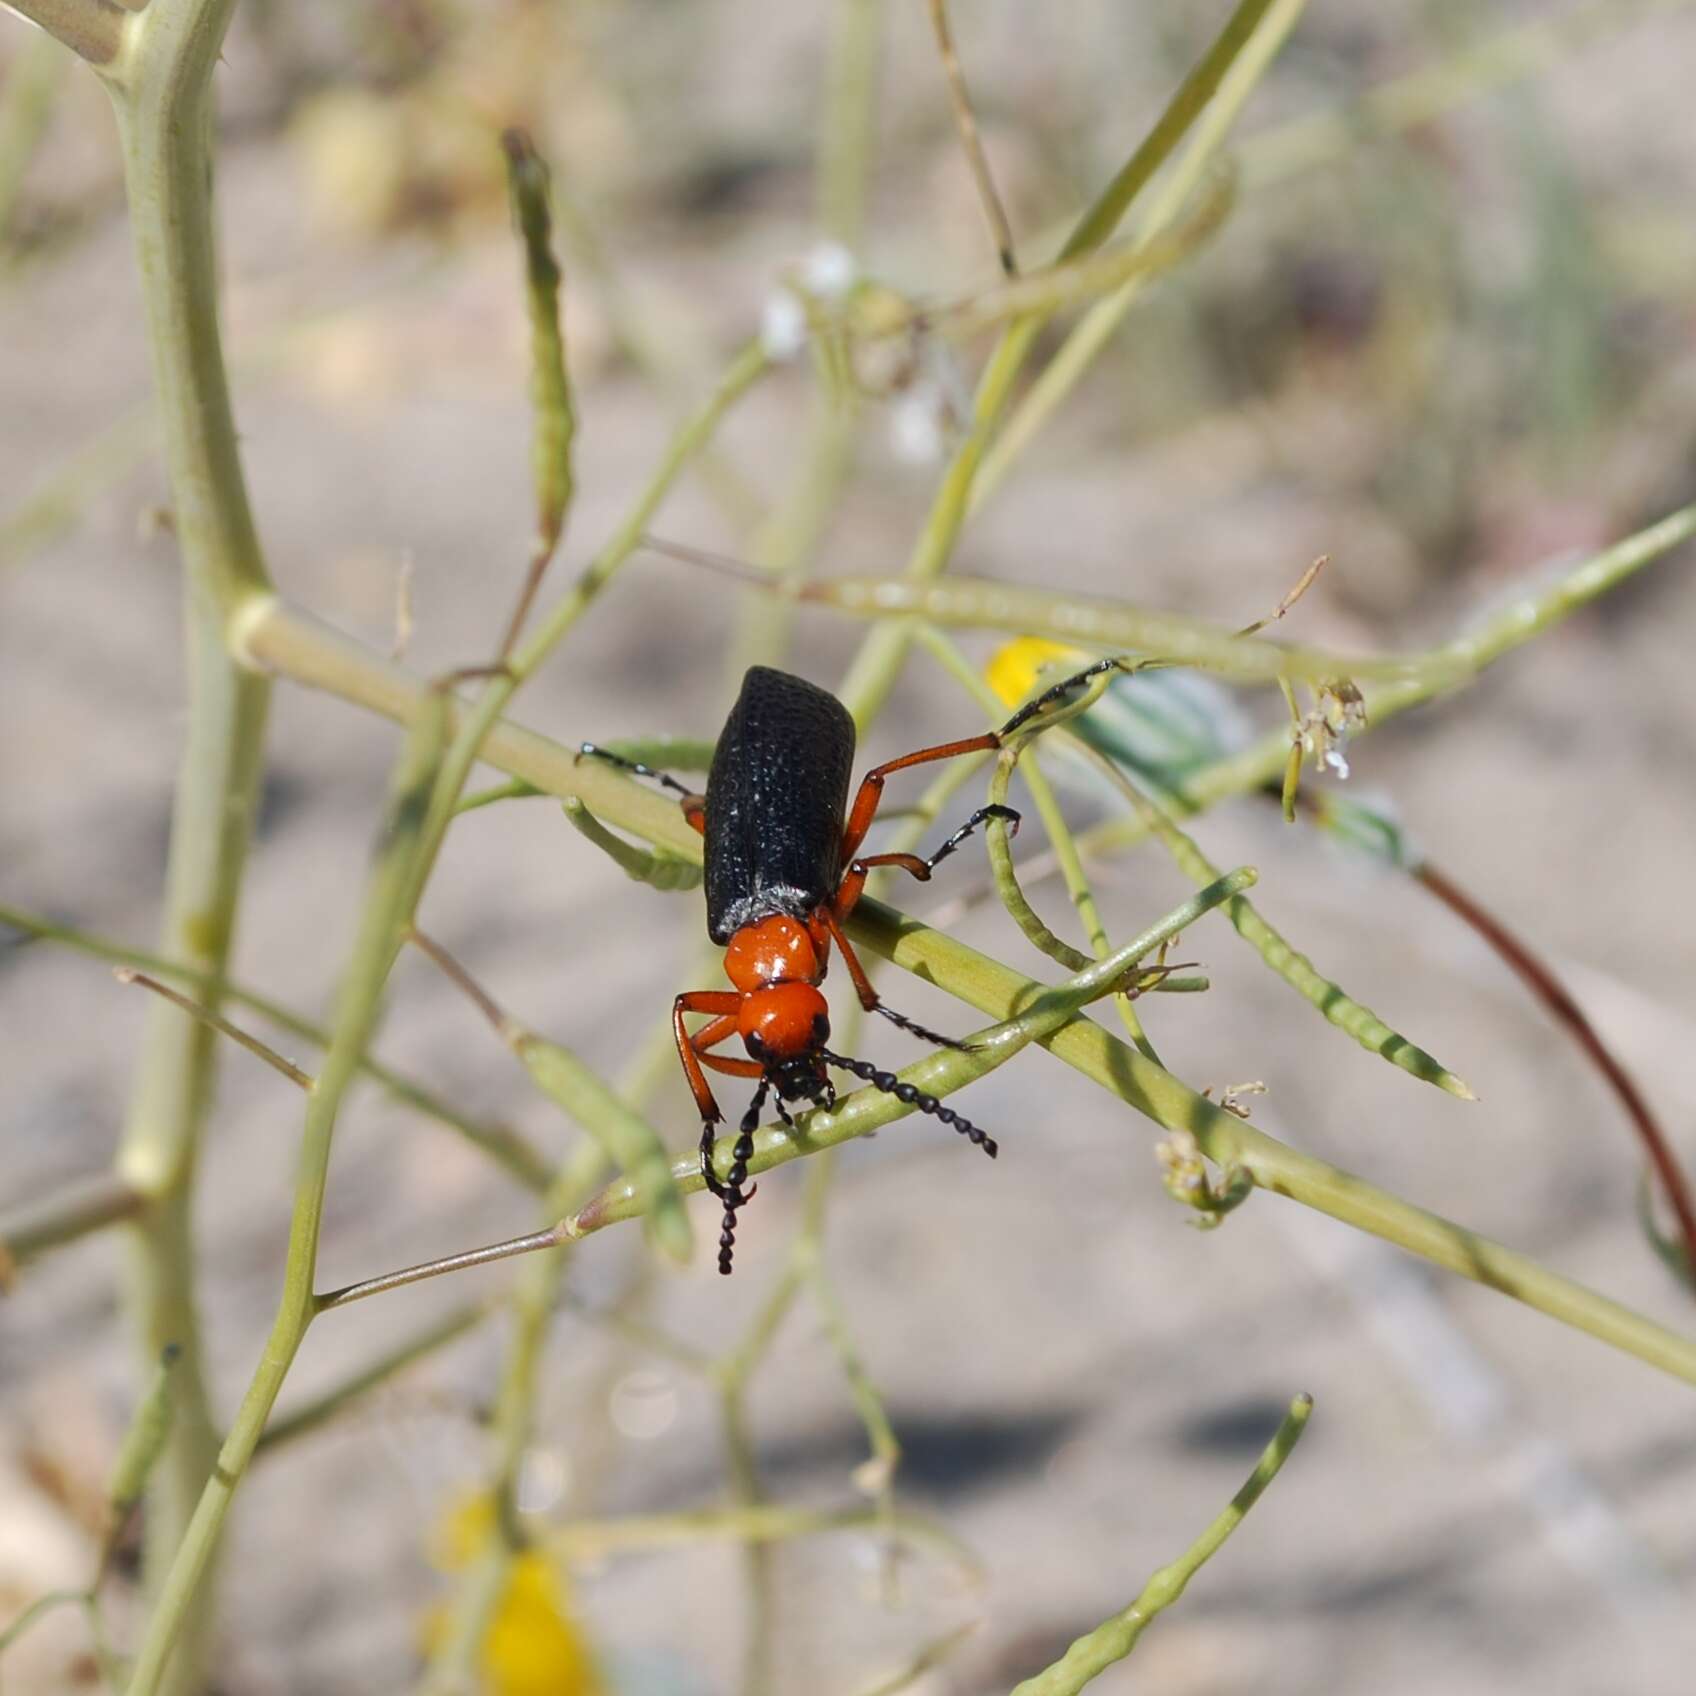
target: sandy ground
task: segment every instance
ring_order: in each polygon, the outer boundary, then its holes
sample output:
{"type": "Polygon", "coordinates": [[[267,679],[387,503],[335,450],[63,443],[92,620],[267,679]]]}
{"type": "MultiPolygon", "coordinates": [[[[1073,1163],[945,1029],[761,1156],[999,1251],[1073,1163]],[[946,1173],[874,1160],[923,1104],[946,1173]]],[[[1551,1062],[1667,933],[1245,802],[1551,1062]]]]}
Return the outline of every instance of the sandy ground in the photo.
{"type": "MultiPolygon", "coordinates": [[[[928,1555],[906,1566],[899,1607],[879,1603],[873,1545],[851,1534],[791,1545],[778,1557],[780,1690],[853,1695],[957,1621],[983,1619],[971,1645],[921,1688],[954,1696],[1006,1688],[1134,1593],[1226,1500],[1295,1390],[1317,1398],[1308,1441],[1239,1536],[1103,1691],[1590,1694],[1684,1691],[1696,1632],[1696,1440],[1689,1389],[1529,1312],[1264,1196],[1205,1236],[1162,1193],[1150,1127],[1035,1052],[961,1101],[1003,1144],[994,1167],[914,1121],[845,1152],[832,1205],[831,1269],[906,1452],[901,1499],[943,1520],[984,1562],[980,1590],[928,1555]]],[[[528,534],[521,327],[499,218],[445,252],[409,234],[359,242],[313,221],[301,154],[256,132],[231,148],[220,181],[243,442],[269,558],[284,591],[376,644],[388,643],[399,563],[411,559],[420,669],[477,659],[499,628],[528,534]]],[[[1689,1332],[1696,1321],[1635,1224],[1636,1157],[1611,1099],[1485,949],[1421,896],[1243,803],[1199,827],[1214,860],[1260,867],[1260,905],[1320,966],[1466,1077],[1483,1099],[1470,1107],[1413,1083],[1322,1024],[1217,923],[1190,937],[1214,989],[1148,1012],[1166,1061],[1196,1085],[1265,1080],[1255,1121],[1689,1332]]],[[[1694,1156],[1693,941],[1682,891],[1696,824],[1696,690],[1686,658],[1696,594],[1687,551],[1444,706],[1403,719],[1358,747],[1355,784],[1392,793],[1431,856],[1539,940],[1694,1156]]],[[[1303,451],[1265,454],[1260,424],[1228,421],[1139,443],[1119,430],[1125,368],[1096,387],[968,533],[964,565],[1234,619],[1265,608],[1316,550],[1336,566],[1299,616],[1311,640],[1411,645],[1443,631],[1521,567],[1510,552],[1455,570],[1347,506],[1314,465],[1348,437],[1348,397],[1286,394],[1275,424],[1314,432],[1303,451]]],[[[179,731],[176,576],[168,535],[138,538],[137,513],[165,497],[151,462],[93,495],[80,521],[26,561],[0,567],[0,896],[139,943],[153,933],[179,731]]],[[[415,1673],[432,1525],[480,1472],[479,1427],[502,1357],[499,1323],[443,1353],[250,1479],[225,1559],[227,1696],[401,1691],[415,1673]]],[[[631,885],[538,800],[478,814],[454,834],[425,917],[509,1006],[617,1075],[700,966],[700,901],[631,885]]],[[[40,1263],[0,1309],[0,1613],[81,1570],[81,1535],[39,1484],[44,1459],[98,1477],[132,1394],[115,1243],[88,1243],[40,1263]]],[[[302,1010],[326,1006],[396,738],[347,707],[281,687],[236,973],[302,1010]]],[[[7,1198],[31,1198],[106,1161],[120,1120],[143,1007],[97,963],[39,946],[0,952],[0,1154],[7,1198]]],[[[713,1398],[699,1382],[568,1311],[556,1329],[533,1472],[553,1513],[708,1507],[725,1489],[713,1398]]],[[[0,479],[8,507],[148,389],[124,228],[108,215],[0,296],[0,479]]],[[[521,718],[564,741],[708,727],[723,710],[735,598],[685,566],[634,564],[523,700],[521,718]]],[[[341,1125],[322,1258],[325,1285],[528,1228],[533,1204],[456,1139],[363,1089],[341,1125]]],[[[228,1055],[198,1210],[211,1373],[226,1411],[245,1384],[277,1292],[300,1104],[281,1079],[228,1055]]],[[[733,1549],[615,1558],[576,1574],[576,1602],[626,1691],[689,1695],[734,1689],[743,1610],[733,1549]]],[[[806,241],[805,180],[793,172],[747,211],[697,228],[664,210],[632,226],[630,274],[655,291],[686,287],[718,346],[745,331],[774,262],[806,241]]],[[[783,1329],[753,1400],[760,1464],[775,1499],[843,1505],[866,1444],[821,1325],[805,1307],[783,1329]]],[[[383,1057],[558,1152],[569,1136],[453,990],[412,959],[397,974],[383,1057]]],[[[581,488],[561,574],[585,558],[641,485],[674,412],[607,352],[604,322],[583,305],[581,488]]],[[[1607,63],[1639,96],[1599,115],[1567,77],[1551,93],[1574,139],[1693,180],[1690,124],[1666,72],[1696,49],[1688,21],[1641,31],[1607,63]]],[[[648,1319],[708,1349],[735,1337],[780,1269],[801,1189],[793,1169],[765,1180],[726,1283],[705,1263],[656,1279],[648,1319]]],[[[932,472],[896,462],[874,413],[859,481],[823,552],[826,568],[895,567],[924,510],[932,472]]],[[[497,1270],[372,1301],[315,1329],[289,1386],[292,1405],[416,1322],[508,1277],[497,1270]]],[[[735,419],[726,444],[760,490],[779,491],[807,399],[799,375],[763,389],[735,419]]],[[[867,754],[972,731],[977,717],[945,679],[915,663],[867,754]]],[[[1128,935],[1183,892],[1154,849],[1100,873],[1109,926],[1128,935]]],[[[959,189],[942,168],[883,186],[894,264],[921,251],[911,215],[959,189]]],[[[572,1286],[591,1307],[624,1287],[640,1244],[625,1230],[585,1248],[572,1286]]],[[[794,668],[830,683],[859,633],[812,613],[797,625],[794,668]]],[[[1689,353],[1643,384],[1641,407],[1689,442],[1689,353]]],[[[1048,971],[993,905],[962,921],[967,939],[1033,971],[1048,971]]],[[[667,533],[735,544],[698,485],[667,505],[667,533]]],[[[668,1079],[654,1113],[680,1149],[694,1134],[686,1092],[668,1079]]],[[[759,40],[774,76],[818,42],[797,23],[759,40]]],[[[69,1626],[15,1688],[59,1691],[69,1626]]],[[[902,1006],[948,1029],[960,1012],[905,983],[902,1006]]],[[[699,97],[661,138],[736,119],[699,97]]],[[[1611,509],[1548,521],[1623,529],[1654,511],[1611,509]]],[[[926,79],[903,68],[888,99],[908,123],[926,79]]],[[[864,1049],[895,1062],[911,1052],[879,1030],[864,1049]]],[[[1665,501],[1689,458],[1663,448],[1665,501]]],[[[975,853],[949,869],[957,889],[982,876],[975,853]]]]}

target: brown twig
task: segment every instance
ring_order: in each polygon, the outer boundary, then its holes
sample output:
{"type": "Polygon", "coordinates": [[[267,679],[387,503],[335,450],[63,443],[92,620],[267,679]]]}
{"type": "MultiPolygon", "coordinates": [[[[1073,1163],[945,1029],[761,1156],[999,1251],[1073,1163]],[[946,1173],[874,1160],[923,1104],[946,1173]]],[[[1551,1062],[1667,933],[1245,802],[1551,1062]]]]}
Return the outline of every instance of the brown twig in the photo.
{"type": "Polygon", "coordinates": [[[1287,592],[1271,614],[1252,622],[1237,632],[1240,637],[1250,637],[1270,625],[1281,621],[1312,586],[1329,561],[1330,555],[1319,555],[1306,569],[1291,590],[1287,592]]]}
{"type": "Polygon", "coordinates": [[[571,1234],[563,1223],[540,1231],[422,1263],[317,1295],[312,1310],[317,1314],[375,1295],[434,1277],[557,1246],[570,1239],[571,1234]]]}
{"type": "Polygon", "coordinates": [[[120,984],[141,986],[181,1008],[192,1017],[240,1045],[308,1093],[315,1089],[316,1081],[312,1074],[306,1072],[258,1038],[182,993],[147,974],[127,965],[113,967],[113,975],[120,984]]]}
{"type": "Polygon", "coordinates": [[[1490,945],[1551,1015],[1570,1035],[1607,1082],[1637,1132],[1677,1222],[1688,1263],[1696,1267],[1696,1210],[1685,1175],[1662,1129],[1639,1088],[1593,1026],[1586,1012],[1545,963],[1501,922],[1427,860],[1411,869],[1415,879],[1490,945]]]}
{"type": "Polygon", "coordinates": [[[1018,275],[1009,220],[993,181],[948,22],[946,0],[928,0],[937,46],[949,90],[955,120],[1003,272],[1010,277],[1018,275]]]}
{"type": "Polygon", "coordinates": [[[511,1023],[503,1011],[466,970],[444,947],[414,925],[408,929],[407,939],[430,959],[475,1005],[502,1039],[507,1041],[511,1030],[511,1023]]]}

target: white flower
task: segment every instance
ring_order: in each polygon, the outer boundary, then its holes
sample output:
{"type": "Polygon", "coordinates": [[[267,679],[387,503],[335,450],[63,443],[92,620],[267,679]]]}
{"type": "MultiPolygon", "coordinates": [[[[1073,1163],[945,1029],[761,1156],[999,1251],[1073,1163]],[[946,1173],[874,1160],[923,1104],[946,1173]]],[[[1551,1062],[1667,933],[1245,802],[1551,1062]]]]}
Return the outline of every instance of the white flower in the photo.
{"type": "Polygon", "coordinates": [[[815,244],[800,265],[800,282],[807,292],[821,301],[838,301],[844,298],[858,279],[858,266],[852,253],[840,243],[826,240],[815,244]]]}
{"type": "Polygon", "coordinates": [[[767,296],[761,312],[760,339],[763,350],[772,361],[786,361],[796,356],[807,343],[808,324],[805,304],[793,290],[780,284],[767,296]]]}
{"type": "Polygon", "coordinates": [[[890,426],[892,448],[898,458],[912,464],[931,464],[941,457],[945,446],[944,403],[940,390],[927,383],[921,383],[902,395],[892,406],[890,426]]]}

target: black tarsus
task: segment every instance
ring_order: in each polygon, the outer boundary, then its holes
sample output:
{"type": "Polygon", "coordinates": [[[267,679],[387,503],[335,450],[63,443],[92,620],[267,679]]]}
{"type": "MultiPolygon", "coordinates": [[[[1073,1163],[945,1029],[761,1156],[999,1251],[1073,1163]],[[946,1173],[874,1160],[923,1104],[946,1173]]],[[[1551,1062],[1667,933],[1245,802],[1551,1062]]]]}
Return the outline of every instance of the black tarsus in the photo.
{"type": "Polygon", "coordinates": [[[726,1189],[723,1183],[717,1176],[714,1164],[718,1121],[704,1121],[699,1147],[701,1170],[705,1187],[715,1196],[723,1200],[726,1196],[726,1189]]]}
{"type": "Polygon", "coordinates": [[[586,740],[581,744],[576,758],[590,757],[598,759],[638,776],[651,779],[686,799],[697,799],[700,793],[669,774],[638,761],[630,759],[586,740]]]}
{"type": "Polygon", "coordinates": [[[975,1046],[963,1039],[955,1039],[926,1028],[891,1008],[880,1000],[870,1009],[917,1038],[937,1046],[964,1052],[975,1052],[975,1046]]]}
{"type": "Polygon", "coordinates": [[[1110,670],[1118,670],[1130,675],[1138,668],[1136,663],[1116,656],[1097,662],[1077,673],[1053,685],[1018,710],[1001,728],[998,734],[1003,741],[1013,734],[1031,719],[1075,689],[1110,670]]]}
{"type": "Polygon", "coordinates": [[[980,808],[924,861],[931,873],[944,860],[952,855],[967,838],[982,824],[993,817],[1007,821],[1009,835],[1017,835],[1022,816],[1017,810],[1003,804],[990,804],[980,808]]]}
{"type": "Polygon", "coordinates": [[[875,1088],[942,1121],[980,1147],[992,1159],[998,1156],[998,1144],[977,1126],[947,1106],[936,1097],[886,1071],[880,1070],[870,1063],[837,1054],[821,1047],[819,1056],[829,1063],[858,1077],[875,1088]]]}
{"type": "MultiPolygon", "coordinates": [[[[771,1084],[770,1080],[762,1078],[740,1123],[739,1132],[732,1151],[732,1163],[724,1181],[717,1179],[713,1163],[716,1150],[716,1126],[710,1122],[704,1125],[700,1148],[703,1179],[708,1189],[724,1203],[723,1227],[720,1235],[718,1269],[723,1276],[731,1274],[737,1213],[757,1192],[757,1184],[744,1192],[742,1187],[748,1176],[748,1164],[754,1152],[754,1138],[771,1084]]],[[[779,1111],[787,1123],[792,1123],[779,1102],[779,1111]]]]}

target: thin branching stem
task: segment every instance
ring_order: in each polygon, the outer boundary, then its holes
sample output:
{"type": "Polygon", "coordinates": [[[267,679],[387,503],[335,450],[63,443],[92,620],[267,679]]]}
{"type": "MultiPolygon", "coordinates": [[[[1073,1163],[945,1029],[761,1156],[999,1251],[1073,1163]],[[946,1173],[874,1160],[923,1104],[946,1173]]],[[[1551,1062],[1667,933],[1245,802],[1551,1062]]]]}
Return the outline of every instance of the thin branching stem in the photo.
{"type": "Polygon", "coordinates": [[[264,1458],[300,1438],[312,1434],[343,1415],[348,1409],[414,1365],[454,1343],[486,1320],[497,1308],[491,1301],[474,1301],[460,1305],[406,1337],[314,1397],[271,1420],[264,1429],[256,1454],[264,1458]]]}
{"type": "MultiPolygon", "coordinates": [[[[1096,250],[1109,238],[1132,203],[1212,101],[1233,61],[1243,52],[1274,0],[1241,0],[1213,43],[1174,95],[1149,134],[1082,217],[1059,253],[1062,261],[1096,250]]],[[[1037,342],[1047,315],[1038,313],[1018,318],[1004,330],[979,382],[971,422],[945,473],[908,563],[907,577],[919,581],[933,580],[946,570],[967,517],[979,468],[1015,391],[1018,377],[1037,342]]],[[[890,693],[912,636],[911,621],[894,619],[880,624],[864,641],[839,690],[861,730],[873,720],[890,693]]]]}
{"type": "MultiPolygon", "coordinates": [[[[1094,959],[1103,960],[1113,950],[1073,834],[1057,798],[1034,752],[1023,763],[1024,777],[1050,843],[1052,855],[1086,933],[1094,959]]],[[[1082,970],[1090,960],[1056,935],[1037,914],[1021,888],[1011,854],[1009,833],[1003,821],[991,820],[986,834],[994,883],[1004,905],[1029,940],[1068,971],[1082,970]]],[[[991,725],[1002,721],[1005,708],[952,641],[932,625],[920,625],[917,639],[987,712],[991,725]]],[[[1150,1059],[1159,1064],[1159,1056],[1148,1037],[1129,990],[1114,994],[1114,1004],[1132,1042],[1150,1059]]],[[[989,804],[1005,804],[1013,770],[1027,744],[1022,741],[1001,752],[988,797],[989,804]]]]}
{"type": "MultiPolygon", "coordinates": [[[[220,338],[211,189],[212,77],[234,0],[152,0],[144,12],[122,19],[125,46],[108,79],[118,122],[130,219],[153,360],[157,408],[183,571],[189,723],[173,813],[161,951],[207,974],[206,1007],[216,1013],[229,954],[262,763],[269,683],[226,652],[225,627],[234,610],[270,587],[245,488],[220,338]]],[[[162,1613],[167,1577],[214,1464],[219,1439],[202,1369],[196,1310],[192,1209],[197,1157],[214,1092],[217,1046],[215,1032],[160,1002],[151,1009],[117,1161],[119,1176],[150,1201],[134,1227],[129,1296],[146,1371],[174,1344],[182,1351],[174,1379],[176,1414],[167,1451],[156,1469],[146,1519],[144,1583],[162,1613]]],[[[199,1580],[171,1609],[171,1636],[182,1644],[167,1681],[161,1655],[148,1688],[198,1691],[208,1650],[214,1586],[199,1580]]]]}
{"type": "Polygon", "coordinates": [[[223,1016],[210,1011],[185,994],[130,966],[117,966],[113,976],[122,984],[142,987],[180,1008],[189,1016],[245,1049],[301,1089],[309,1091],[316,1085],[313,1077],[251,1033],[244,1030],[223,1016]]]}
{"type": "MultiPolygon", "coordinates": [[[[1696,1382],[1696,1345],[1515,1252],[1378,1189],[1364,1179],[1294,1150],[1217,1108],[1097,1026],[1076,1018],[1042,1045],[1166,1128],[1186,1127],[1217,1165],[1245,1164],[1260,1184],[1327,1212],[1466,1277],[1482,1282],[1689,1381],[1696,1382]]],[[[1498,606],[1447,647],[1469,674],[1550,626],[1696,533],[1694,504],[1498,606]]],[[[245,652],[278,670],[404,720],[412,716],[426,692],[405,670],[274,599],[249,619],[243,637],[245,652]]],[[[700,840],[666,798],[521,726],[501,723],[491,733],[484,752],[489,762],[561,798],[579,794],[612,824],[688,857],[700,856],[700,840]]],[[[850,927],[857,940],[995,1016],[1013,1012],[1041,990],[1020,975],[873,901],[865,901],[850,927]]],[[[1288,733],[1279,731],[1271,755],[1230,756],[1184,785],[1190,804],[1260,788],[1282,768],[1288,733]]],[[[1437,690],[1435,685],[1394,698],[1381,690],[1373,724],[1437,690]]],[[[1106,832],[1109,841],[1148,834],[1140,820],[1109,824],[1079,838],[1082,848],[1106,832]]]]}
{"type": "MultiPolygon", "coordinates": [[[[1469,1085],[1428,1053],[1399,1034],[1368,1007],[1325,976],[1276,930],[1246,896],[1237,896],[1226,909],[1233,926],[1273,972],[1313,1006],[1330,1023],[1366,1049],[1411,1075],[1463,1101],[1477,1100],[1469,1085]]],[[[1220,875],[1196,842],[1176,824],[1159,801],[1145,792],[1113,761],[1079,739],[1073,739],[1082,754],[1117,788],[1185,875],[1200,885],[1208,885],[1220,875]]]]}
{"type": "MultiPolygon", "coordinates": [[[[1577,566],[1527,575],[1523,588],[1490,602],[1459,635],[1429,651],[1406,681],[1362,686],[1368,729],[1437,697],[1449,697],[1488,666],[1562,622],[1623,581],[1696,538],[1696,503],[1692,503],[1587,558],[1577,566]]],[[[1291,747],[1287,723],[1174,784],[1170,800],[1188,812],[1199,812],[1227,798],[1260,790],[1281,778],[1291,747]]],[[[1078,841],[1086,854],[1124,849],[1148,838],[1152,826],[1143,818],[1106,822],[1082,834],[1078,841]]]]}
{"type": "MultiPolygon", "coordinates": [[[[876,1525],[876,1510],[860,1506],[822,1510],[761,1503],[744,1506],[573,1522],[549,1533],[545,1542],[550,1552],[564,1559],[592,1561],[620,1553],[688,1547],[710,1542],[768,1543],[842,1531],[860,1531],[876,1525]]],[[[895,1534],[905,1542],[939,1553],[974,1580],[982,1575],[978,1560],[946,1528],[925,1516],[903,1511],[895,1516],[895,1534]]]]}
{"type": "Polygon", "coordinates": [[[1261,1455],[1251,1475],[1231,1501],[1183,1555],[1154,1574],[1131,1605],[1073,1643],[1059,1661],[1016,1687],[1012,1696],[1072,1696],[1133,1650],[1143,1630],[1157,1615],[1175,1603],[1198,1570],[1220,1549],[1278,1474],[1303,1434],[1314,1403],[1309,1395],[1295,1397],[1281,1425],[1261,1455]]]}
{"type": "Polygon", "coordinates": [[[988,163],[966,82],[953,39],[947,11],[947,0],[927,0],[938,52],[948,87],[954,119],[1001,269],[1009,278],[1018,274],[1010,223],[988,163]]]}
{"type": "MultiPolygon", "coordinates": [[[[1138,245],[1156,242],[1203,183],[1250,95],[1266,74],[1304,10],[1306,0],[1274,0],[1246,18],[1247,6],[1231,21],[1246,26],[1217,65],[1208,110],[1199,114],[1189,146],[1152,194],[1146,210],[1137,221],[1135,235],[1138,245]]],[[[1090,309],[1020,401],[985,458],[971,498],[974,512],[1001,485],[1014,461],[1098,357],[1127,312],[1144,291],[1149,277],[1137,274],[1090,309]]]]}
{"type": "Polygon", "coordinates": [[[358,930],[339,997],[333,1036],[316,1089],[309,1094],[281,1297],[266,1348],[178,1548],[139,1647],[127,1696],[157,1696],[178,1636],[204,1595],[204,1580],[231,1505],[298,1348],[317,1309],[313,1287],[333,1136],[343,1099],[358,1070],[358,1060],[376,1029],[388,975],[408,918],[426,812],[442,761],[445,715],[439,695],[435,713],[423,715],[410,734],[390,792],[387,815],[358,930]]]}
{"type": "Polygon", "coordinates": [[[77,1182],[40,1201],[19,1207],[0,1220],[0,1289],[6,1286],[19,1268],[38,1255],[135,1217],[147,1204],[147,1199],[110,1171],[77,1182]]]}
{"type": "MultiPolygon", "coordinates": [[[[551,1177],[551,1163],[514,1128],[474,1119],[429,1090],[366,1054],[361,1057],[360,1069],[397,1101],[449,1128],[488,1155],[521,1184],[540,1193],[551,1177]]],[[[0,923],[35,937],[117,965],[129,966],[162,978],[175,978],[206,994],[214,980],[205,970],[0,902],[0,923]]],[[[241,984],[223,978],[220,984],[223,1001],[246,1008],[270,1023],[320,1049],[328,1046],[330,1034],[321,1026],[285,1006],[241,984]]]]}
{"type": "Polygon", "coordinates": [[[906,615],[951,628],[978,628],[1081,644],[1104,651],[1159,656],[1163,663],[1190,666],[1244,683],[1289,680],[1323,683],[1340,677],[1448,687],[1465,675],[1460,664],[1443,649],[1401,657],[1348,654],[1270,640],[1117,599],[959,576],[936,580],[842,575],[806,584],[765,583],[768,592],[858,619],[879,620],[906,615]]]}

